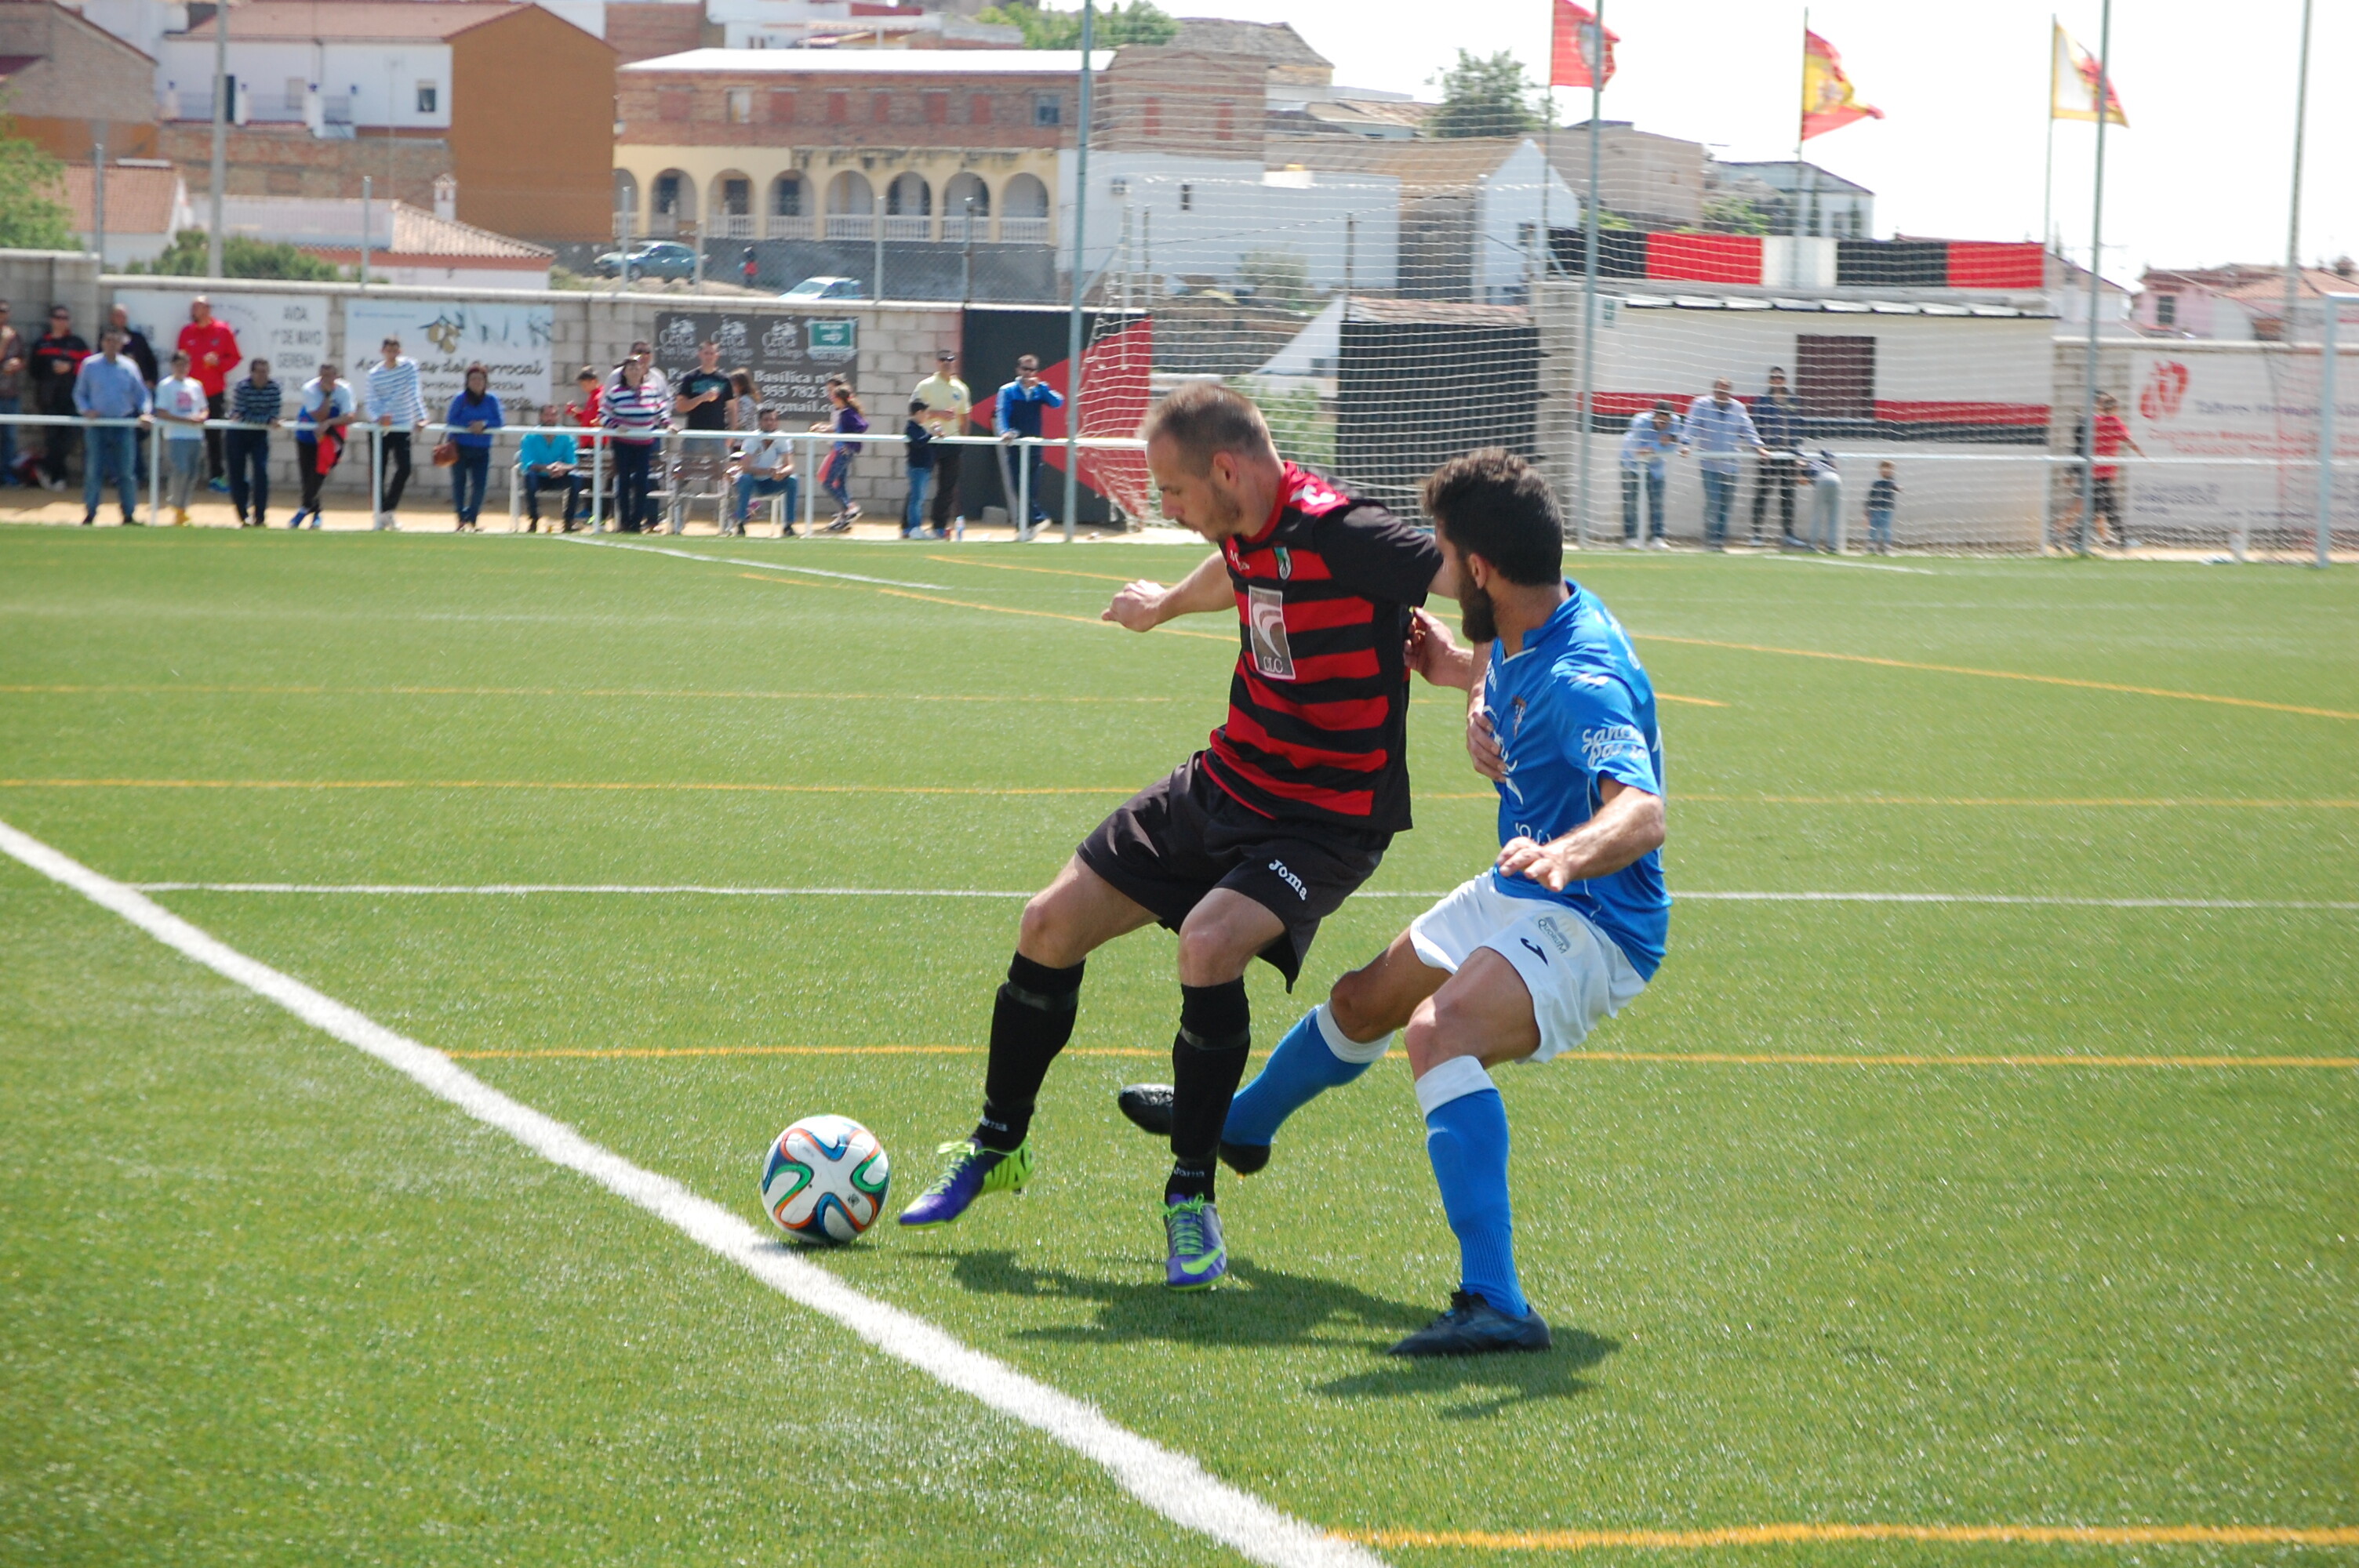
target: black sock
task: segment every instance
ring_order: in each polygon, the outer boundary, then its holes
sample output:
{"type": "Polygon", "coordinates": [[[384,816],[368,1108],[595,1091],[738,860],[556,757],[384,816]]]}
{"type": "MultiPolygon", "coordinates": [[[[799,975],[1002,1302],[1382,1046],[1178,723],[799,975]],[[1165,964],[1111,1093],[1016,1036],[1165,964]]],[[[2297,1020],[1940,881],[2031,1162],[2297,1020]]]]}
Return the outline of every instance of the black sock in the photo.
{"type": "Polygon", "coordinates": [[[1250,1008],[1244,979],[1240,979],[1216,986],[1183,987],[1180,1025],[1173,1044],[1174,1101],[1170,1144],[1175,1162],[1167,1184],[1167,1198],[1213,1197],[1215,1157],[1228,1109],[1247,1062],[1250,1039],[1250,1008]]]}
{"type": "Polygon", "coordinates": [[[1084,964],[1060,969],[1043,966],[1018,955],[1013,957],[1006,981],[996,993],[990,1042],[983,1118],[973,1135],[982,1148],[1006,1152],[1016,1151],[1027,1138],[1037,1096],[1051,1062],[1069,1040],[1074,1026],[1084,964]]]}

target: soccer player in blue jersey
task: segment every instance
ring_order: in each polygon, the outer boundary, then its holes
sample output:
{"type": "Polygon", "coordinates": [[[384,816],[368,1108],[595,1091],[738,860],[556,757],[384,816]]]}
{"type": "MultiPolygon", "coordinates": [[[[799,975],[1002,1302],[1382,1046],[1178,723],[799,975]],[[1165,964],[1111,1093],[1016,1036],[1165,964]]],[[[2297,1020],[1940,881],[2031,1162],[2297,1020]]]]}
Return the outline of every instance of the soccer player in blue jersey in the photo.
{"type": "MultiPolygon", "coordinates": [[[[1658,854],[1665,837],[1662,752],[1651,684],[1619,622],[1593,594],[1562,578],[1561,520],[1544,480],[1520,458],[1495,449],[1451,460],[1428,479],[1423,495],[1447,564],[1457,574],[1467,648],[1419,611],[1409,658],[1430,681],[1470,689],[1469,751],[1498,788],[1500,849],[1494,865],[1421,914],[1373,963],[1347,976],[1283,1038],[1256,1079],[1234,1097],[1222,1131],[1221,1158],[1243,1174],[1262,1168],[1282,1121],[1318,1094],[1360,1076],[1403,1029],[1447,1220],[1462,1244],[1462,1281],[1447,1312],[1392,1349],[1415,1357],[1548,1348],[1549,1328],[1525,1299],[1516,1269],[1507,1173],[1509,1126],[1488,1069],[1507,1062],[1540,1062],[1579,1044],[1597,1023],[1637,997],[1664,957],[1669,906],[1658,854]]],[[[1122,1109],[1151,1131],[1169,1122],[1168,1092],[1151,1084],[1123,1090],[1122,1109]]]]}

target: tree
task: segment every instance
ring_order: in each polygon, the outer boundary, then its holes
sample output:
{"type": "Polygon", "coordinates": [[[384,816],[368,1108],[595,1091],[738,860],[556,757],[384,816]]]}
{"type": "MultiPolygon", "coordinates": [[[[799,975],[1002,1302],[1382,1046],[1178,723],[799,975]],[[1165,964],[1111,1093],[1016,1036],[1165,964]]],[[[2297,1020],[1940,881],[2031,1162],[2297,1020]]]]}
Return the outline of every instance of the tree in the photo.
{"type": "Polygon", "coordinates": [[[1305,257],[1287,250],[1259,249],[1245,253],[1240,260],[1238,277],[1252,287],[1254,299],[1292,309],[1304,309],[1310,297],[1309,265],[1305,257]]]}
{"type": "Polygon", "coordinates": [[[1442,102],[1425,121],[1424,131],[1428,136],[1445,138],[1509,135],[1543,127],[1542,90],[1527,77],[1523,66],[1510,52],[1503,51],[1484,59],[1460,49],[1455,64],[1433,79],[1442,90],[1442,102]]]}
{"type": "Polygon", "coordinates": [[[1703,202],[1701,225],[1704,231],[1737,234],[1767,235],[1771,229],[1769,219],[1752,200],[1744,197],[1723,195],[1712,198],[1703,202]]]}
{"type": "MultiPolygon", "coordinates": [[[[1008,4],[993,5],[977,14],[977,22],[1019,27],[1027,49],[1070,50],[1080,49],[1082,17],[1079,11],[1052,11],[1032,0],[1009,0],[1008,4]]],[[[1169,43],[1178,34],[1179,23],[1147,0],[1133,0],[1129,5],[1114,5],[1098,7],[1093,38],[1095,48],[1111,49],[1130,45],[1158,45],[1169,43]]]]}
{"type": "MultiPolygon", "coordinates": [[[[334,282],[344,276],[334,265],[291,244],[234,235],[225,237],[223,247],[223,275],[228,277],[334,282]]],[[[132,263],[126,271],[165,276],[207,276],[208,238],[204,230],[184,229],[178,232],[169,246],[151,264],[132,263]]]]}
{"type": "Polygon", "coordinates": [[[71,228],[70,212],[62,203],[64,165],[34,143],[13,135],[13,121],[0,115],[0,247],[71,251],[80,245],[71,228]]]}

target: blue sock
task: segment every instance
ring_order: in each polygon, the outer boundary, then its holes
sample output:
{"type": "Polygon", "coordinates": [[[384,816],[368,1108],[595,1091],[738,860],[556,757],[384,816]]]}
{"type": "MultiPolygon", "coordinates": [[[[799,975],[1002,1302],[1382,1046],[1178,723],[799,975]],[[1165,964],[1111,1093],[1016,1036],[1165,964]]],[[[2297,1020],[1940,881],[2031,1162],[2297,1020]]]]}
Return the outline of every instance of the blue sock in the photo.
{"type": "Polygon", "coordinates": [[[1299,1021],[1281,1040],[1257,1076],[1234,1097],[1223,1131],[1224,1142],[1267,1147],[1285,1119],[1324,1090],[1348,1083],[1364,1072],[1369,1063],[1345,1061],[1335,1054],[1322,1028],[1331,1029],[1324,1002],[1299,1021]]]}
{"type": "Polygon", "coordinates": [[[1519,1318],[1530,1311],[1519,1285],[1514,1257],[1512,1207],[1507,1183],[1509,1130],[1502,1098],[1476,1062],[1459,1057],[1428,1073],[1418,1084],[1429,1130],[1427,1144],[1450,1224],[1462,1248],[1462,1290],[1479,1296],[1502,1314],[1519,1318]],[[1437,1094],[1451,1095],[1440,1103],[1431,1103],[1437,1094]]]}

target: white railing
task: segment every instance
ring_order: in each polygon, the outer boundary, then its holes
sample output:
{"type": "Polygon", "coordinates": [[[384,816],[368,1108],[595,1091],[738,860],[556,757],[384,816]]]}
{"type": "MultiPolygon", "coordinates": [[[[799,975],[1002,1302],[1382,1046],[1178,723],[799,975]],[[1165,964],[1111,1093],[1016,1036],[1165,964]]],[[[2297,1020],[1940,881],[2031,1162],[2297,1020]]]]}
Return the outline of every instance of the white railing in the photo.
{"type": "Polygon", "coordinates": [[[680,233],[683,228],[683,221],[679,214],[669,212],[657,212],[649,216],[645,232],[650,237],[671,238],[680,233]]]}
{"type": "Polygon", "coordinates": [[[1003,217],[1000,221],[1000,242],[1007,243],[1048,243],[1050,240],[1050,220],[1046,217],[1028,218],[1003,217]]]}
{"type": "Polygon", "coordinates": [[[942,218],[941,239],[944,243],[962,244],[967,242],[971,225],[973,240],[980,243],[990,239],[990,220],[987,214],[978,214],[971,220],[962,214],[942,218]]]}
{"type": "Polygon", "coordinates": [[[825,237],[832,241],[871,241],[874,237],[872,216],[864,214],[831,214],[826,218],[825,237]]]}
{"type": "Polygon", "coordinates": [[[775,240],[811,240],[817,237],[817,221],[810,215],[773,213],[765,220],[765,237],[775,240]]]}
{"type": "Polygon", "coordinates": [[[712,217],[707,225],[708,235],[714,238],[731,240],[749,240],[757,237],[757,221],[749,214],[722,214],[712,217]]]}
{"type": "Polygon", "coordinates": [[[926,214],[912,215],[887,215],[882,221],[884,225],[883,237],[890,241],[924,242],[931,239],[932,219],[926,214]]]}

